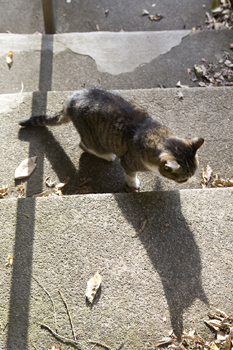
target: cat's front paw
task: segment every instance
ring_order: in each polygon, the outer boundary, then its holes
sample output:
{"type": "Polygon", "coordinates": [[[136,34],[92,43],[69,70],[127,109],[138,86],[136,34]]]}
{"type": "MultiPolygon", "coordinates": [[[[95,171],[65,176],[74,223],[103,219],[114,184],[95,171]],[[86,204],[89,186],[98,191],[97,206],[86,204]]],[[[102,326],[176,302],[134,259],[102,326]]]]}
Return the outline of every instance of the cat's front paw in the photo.
{"type": "Polygon", "coordinates": [[[126,178],[127,184],[130,188],[139,189],[140,187],[140,182],[137,176],[138,175],[132,176],[126,174],[126,178]]]}

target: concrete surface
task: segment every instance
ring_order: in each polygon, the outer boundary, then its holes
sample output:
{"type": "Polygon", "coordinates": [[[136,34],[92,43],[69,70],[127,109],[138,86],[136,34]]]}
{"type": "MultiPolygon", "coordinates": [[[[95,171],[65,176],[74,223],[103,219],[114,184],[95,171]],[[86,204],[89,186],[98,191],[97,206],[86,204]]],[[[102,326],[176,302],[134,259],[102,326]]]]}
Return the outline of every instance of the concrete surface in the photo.
{"type": "MultiPolygon", "coordinates": [[[[55,35],[54,37],[50,37],[50,41],[47,46],[42,49],[47,50],[52,50],[55,56],[68,50],[76,54],[90,57],[95,61],[98,71],[115,75],[130,72],[141,65],[150,62],[155,58],[170,51],[173,47],[179,45],[182,39],[191,32],[187,30],[181,30],[179,31],[145,32],[111,33],[107,32],[89,33],[75,33],[55,35]],[[132,51],[138,53],[133,56],[132,51]]],[[[42,36],[14,35],[2,34],[1,49],[5,52],[12,51],[17,54],[25,52],[29,54],[36,51],[40,51],[42,42],[42,36]],[[10,42],[8,38],[12,39],[10,42]]]]}
{"type": "MultiPolygon", "coordinates": [[[[65,0],[54,0],[54,7],[58,33],[73,32],[82,32],[95,31],[97,24],[102,31],[119,31],[123,29],[127,31],[150,31],[190,29],[194,26],[204,24],[206,11],[210,12],[212,0],[174,0],[172,3],[168,0],[147,1],[135,0],[133,2],[129,0],[121,1],[98,0],[98,2],[94,2],[90,0],[83,1],[79,0],[73,0],[69,3],[65,0]],[[147,9],[150,14],[160,13],[165,17],[157,22],[149,20],[147,16],[141,17],[143,9],[147,9]],[[104,14],[107,9],[109,10],[107,16],[104,14]],[[156,3],[155,7],[151,6],[156,3]]],[[[1,0],[0,25],[0,32],[4,32],[9,31],[13,33],[26,34],[32,34],[38,31],[44,33],[44,27],[41,0],[13,0],[9,2],[8,0],[1,0]]]]}
{"type": "MultiPolygon", "coordinates": [[[[121,349],[133,350],[138,349],[155,349],[153,342],[168,334],[172,327],[178,336],[183,329],[187,331],[195,326],[199,334],[208,339],[213,338],[203,321],[207,316],[208,310],[216,307],[232,314],[232,246],[233,242],[232,223],[233,189],[214,189],[210,190],[191,190],[130,194],[72,196],[60,198],[42,198],[12,199],[0,201],[1,220],[0,319],[2,324],[0,346],[2,350],[51,349],[53,341],[58,347],[59,343],[44,329],[39,326],[42,322],[54,329],[54,316],[51,302],[45,292],[32,277],[37,278],[54,300],[57,316],[58,334],[72,338],[69,321],[65,307],[58,294],[59,289],[65,297],[72,317],[75,330],[81,334],[79,341],[90,348],[89,339],[105,343],[113,349],[119,349],[120,343],[124,343],[121,349]],[[85,293],[87,280],[98,270],[103,277],[103,281],[92,308],[85,303],[85,293]],[[4,268],[4,263],[8,253],[14,256],[13,266],[4,268]],[[145,228],[138,237],[133,238],[146,216],[148,220],[145,228]]],[[[72,349],[63,344],[62,349],[72,349]]]]}
{"type": "MultiPolygon", "coordinates": [[[[8,94],[0,96],[0,123],[1,155],[2,163],[0,169],[0,184],[9,184],[11,196],[16,196],[16,186],[22,182],[25,184],[27,196],[39,193],[46,189],[44,180],[48,175],[52,181],[62,182],[68,177],[72,178],[64,193],[73,194],[80,190],[79,186],[86,179],[91,179],[86,191],[96,193],[115,192],[124,191],[125,180],[122,168],[117,161],[111,163],[84,152],[79,147],[79,136],[71,123],[61,126],[46,128],[22,128],[18,127],[18,121],[27,117],[45,112],[54,113],[60,110],[64,101],[71,92],[52,92],[48,93],[36,93],[8,94]],[[15,170],[24,158],[37,156],[37,168],[29,179],[13,181],[15,170]]],[[[206,141],[199,151],[199,158],[200,164],[194,180],[190,185],[179,185],[172,181],[163,179],[150,172],[138,174],[141,181],[141,191],[150,191],[187,188],[200,188],[200,175],[204,166],[210,165],[215,173],[219,173],[225,177],[231,177],[233,173],[232,152],[233,145],[232,88],[224,88],[162,89],[119,91],[122,96],[137,103],[148,110],[153,117],[168,127],[179,136],[188,138],[203,137],[206,141]],[[182,91],[183,100],[179,100],[177,93],[182,91]]]]}
{"type": "Polygon", "coordinates": [[[157,87],[161,84],[167,87],[175,87],[178,81],[189,86],[198,86],[197,82],[193,82],[186,68],[193,68],[194,64],[202,64],[201,59],[205,58],[207,62],[217,63],[222,58],[224,50],[229,50],[229,46],[232,41],[232,31],[228,30],[221,31],[203,31],[188,35],[189,31],[179,31],[132,33],[102,33],[74,33],[51,36],[31,35],[18,35],[0,34],[1,55],[0,66],[0,93],[21,92],[23,82],[24,91],[46,91],[50,90],[61,91],[79,89],[84,86],[100,86],[110,89],[129,89],[152,88],[157,87]],[[13,64],[10,70],[7,66],[5,56],[11,49],[13,53],[13,64]],[[119,50],[119,43],[122,49],[119,50]]]}

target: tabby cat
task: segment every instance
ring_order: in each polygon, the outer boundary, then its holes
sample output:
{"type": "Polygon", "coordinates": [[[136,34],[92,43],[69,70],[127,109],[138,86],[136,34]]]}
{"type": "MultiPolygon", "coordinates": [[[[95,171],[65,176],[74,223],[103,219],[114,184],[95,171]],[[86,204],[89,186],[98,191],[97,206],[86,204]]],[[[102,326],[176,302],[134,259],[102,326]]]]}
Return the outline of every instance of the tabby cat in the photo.
{"type": "Polygon", "coordinates": [[[140,185],[137,175],[137,171],[158,171],[161,175],[178,183],[183,183],[187,182],[189,178],[193,176],[197,168],[198,162],[196,156],[196,152],[204,142],[204,138],[194,138],[190,140],[177,138],[173,133],[156,121],[154,121],[146,111],[134,103],[127,101],[119,95],[101,88],[87,88],[73,93],[66,101],[62,111],[54,115],[47,115],[33,116],[18,123],[22,126],[34,126],[57,125],[69,122],[71,119],[81,138],[80,147],[85,151],[95,155],[108,161],[113,161],[118,157],[125,172],[127,184],[130,187],[138,189],[140,185]]]}

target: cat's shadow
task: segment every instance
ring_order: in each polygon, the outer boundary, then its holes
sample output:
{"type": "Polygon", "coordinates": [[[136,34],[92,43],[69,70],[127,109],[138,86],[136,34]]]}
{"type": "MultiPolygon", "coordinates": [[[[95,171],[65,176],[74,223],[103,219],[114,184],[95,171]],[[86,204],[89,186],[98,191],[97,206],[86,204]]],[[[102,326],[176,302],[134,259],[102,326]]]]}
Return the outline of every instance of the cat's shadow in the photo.
{"type": "MultiPolygon", "coordinates": [[[[183,329],[183,314],[197,298],[207,305],[208,301],[202,286],[201,275],[202,267],[200,253],[192,232],[182,213],[180,201],[179,191],[160,192],[160,183],[158,178],[155,187],[156,192],[146,193],[126,194],[122,196],[115,194],[115,199],[122,213],[126,219],[134,228],[136,233],[140,225],[140,221],[147,217],[148,221],[144,230],[138,237],[145,249],[156,272],[160,278],[169,309],[171,324],[179,338],[183,329]]],[[[94,193],[109,192],[122,192],[125,185],[124,173],[118,162],[111,163],[84,152],[81,156],[79,162],[79,169],[76,168],[60,144],[48,128],[23,128],[19,130],[19,139],[30,143],[30,155],[37,155],[37,172],[31,175],[27,191],[28,196],[41,191],[43,182],[43,165],[45,155],[61,182],[68,176],[71,178],[67,191],[73,194],[83,180],[89,178],[93,180],[90,184],[90,191],[94,193]]]]}
{"type": "Polygon", "coordinates": [[[201,259],[199,249],[192,232],[182,213],[180,199],[179,191],[150,192],[140,194],[132,194],[125,196],[114,195],[120,209],[124,216],[137,232],[140,227],[140,222],[146,218],[148,220],[144,229],[136,239],[140,239],[141,243],[145,249],[155,270],[155,274],[158,274],[163,287],[169,311],[172,328],[180,341],[183,328],[183,316],[185,311],[198,299],[208,306],[208,300],[202,286],[201,272],[202,268],[201,259]]]}

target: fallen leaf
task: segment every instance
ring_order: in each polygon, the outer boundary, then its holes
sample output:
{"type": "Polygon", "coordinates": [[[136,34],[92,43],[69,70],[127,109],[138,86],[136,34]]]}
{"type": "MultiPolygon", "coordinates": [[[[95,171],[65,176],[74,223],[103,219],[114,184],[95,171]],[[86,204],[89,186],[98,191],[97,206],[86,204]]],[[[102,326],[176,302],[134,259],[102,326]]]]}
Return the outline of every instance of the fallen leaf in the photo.
{"type": "Polygon", "coordinates": [[[66,182],[57,184],[56,187],[56,188],[58,191],[62,189],[63,187],[67,185],[69,181],[66,182]]]}
{"type": "Polygon", "coordinates": [[[157,346],[159,346],[171,343],[174,341],[174,338],[170,337],[166,337],[162,338],[160,341],[156,341],[155,344],[157,346]]]}
{"type": "Polygon", "coordinates": [[[13,52],[11,51],[9,51],[6,56],[6,61],[8,65],[8,66],[10,69],[13,63],[13,52]]]}
{"type": "Polygon", "coordinates": [[[46,177],[45,181],[44,181],[47,186],[47,187],[52,188],[55,186],[55,180],[54,182],[50,181],[52,180],[48,181],[50,179],[49,175],[48,177],[46,177]]]}
{"type": "Polygon", "coordinates": [[[223,311],[219,309],[216,309],[217,314],[218,314],[223,317],[227,319],[231,318],[228,316],[230,315],[228,315],[223,311]]]}
{"type": "Polygon", "coordinates": [[[197,84],[201,87],[207,87],[207,86],[204,82],[200,82],[197,84]]]}
{"type": "Polygon", "coordinates": [[[224,64],[228,67],[231,68],[233,68],[233,63],[229,60],[225,60],[224,64]]]}
{"type": "Polygon", "coordinates": [[[183,95],[181,91],[180,90],[177,94],[177,96],[179,99],[183,99],[184,96],[183,95]]]}
{"type": "Polygon", "coordinates": [[[159,14],[153,14],[155,15],[150,15],[148,16],[150,20],[157,21],[163,18],[163,16],[159,14]]]}
{"type": "Polygon", "coordinates": [[[203,167],[202,174],[202,180],[201,185],[202,183],[202,188],[206,188],[212,177],[212,172],[213,172],[212,168],[208,165],[207,166],[205,169],[203,167]]]}
{"type": "Polygon", "coordinates": [[[176,85],[176,87],[185,88],[189,88],[189,86],[187,85],[182,85],[180,81],[178,81],[176,85]]]}
{"type": "Polygon", "coordinates": [[[13,257],[9,254],[8,253],[8,258],[6,260],[5,266],[12,266],[13,264],[13,257]]]}
{"type": "Polygon", "coordinates": [[[142,16],[149,15],[149,12],[145,9],[143,9],[142,14],[142,16]]]}
{"type": "Polygon", "coordinates": [[[196,64],[194,66],[194,70],[197,77],[199,77],[203,75],[203,70],[201,66],[196,64]]]}
{"type": "Polygon", "coordinates": [[[35,161],[36,163],[37,156],[29,158],[28,158],[22,161],[19,166],[15,171],[15,179],[21,179],[30,176],[35,169],[36,167],[35,161]]]}
{"type": "Polygon", "coordinates": [[[3,184],[2,187],[0,189],[0,198],[2,198],[6,195],[9,188],[8,185],[4,186],[3,184]]]}
{"type": "Polygon", "coordinates": [[[212,14],[213,13],[218,13],[222,11],[220,2],[217,0],[213,0],[211,7],[212,14]]]}
{"type": "Polygon", "coordinates": [[[225,180],[226,179],[221,178],[221,175],[220,174],[216,174],[214,177],[212,184],[211,182],[211,187],[233,187],[233,180],[232,180],[229,178],[225,180]]]}
{"type": "Polygon", "coordinates": [[[214,329],[214,330],[219,331],[222,325],[222,322],[219,320],[214,319],[212,320],[204,320],[205,323],[214,329]]]}
{"type": "Polygon", "coordinates": [[[213,350],[219,350],[220,348],[220,344],[215,343],[217,342],[212,341],[209,345],[210,349],[213,350]]]}
{"type": "Polygon", "coordinates": [[[217,331],[217,337],[216,335],[217,341],[221,342],[226,340],[226,336],[227,336],[225,332],[221,331],[217,331]]]}
{"type": "Polygon", "coordinates": [[[47,349],[50,350],[60,350],[61,349],[61,345],[60,347],[55,347],[54,342],[51,349],[47,349]]]}
{"type": "Polygon", "coordinates": [[[100,286],[102,279],[102,278],[98,272],[97,270],[97,273],[87,282],[86,297],[90,303],[92,303],[97,292],[100,286]]]}

